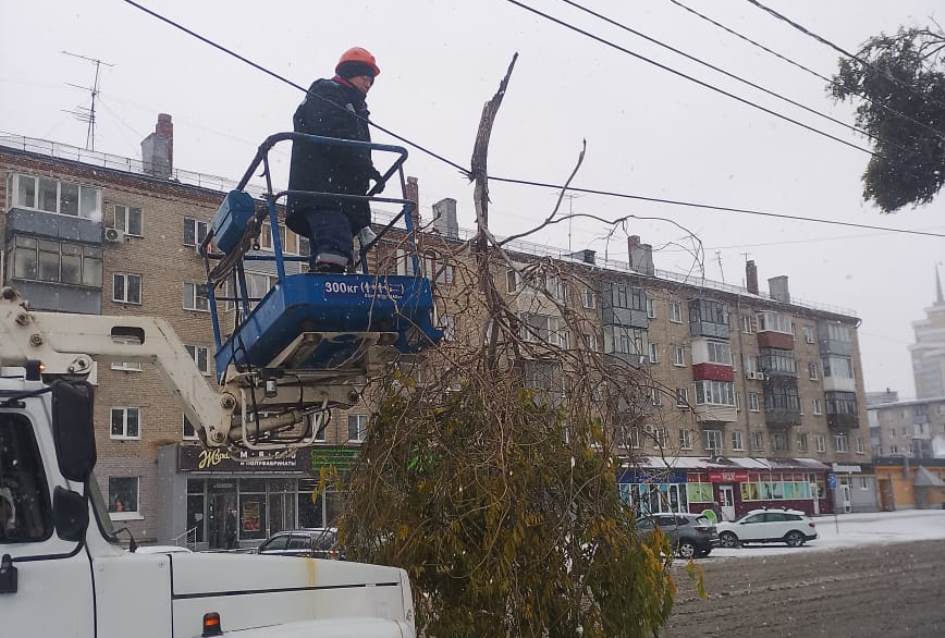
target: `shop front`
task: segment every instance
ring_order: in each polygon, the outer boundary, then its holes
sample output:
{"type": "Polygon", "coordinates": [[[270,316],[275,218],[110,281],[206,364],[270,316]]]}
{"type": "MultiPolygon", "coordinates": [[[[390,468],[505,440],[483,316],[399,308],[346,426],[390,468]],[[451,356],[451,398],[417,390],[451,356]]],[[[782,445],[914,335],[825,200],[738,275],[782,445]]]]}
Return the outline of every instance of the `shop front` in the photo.
{"type": "Polygon", "coordinates": [[[342,494],[334,492],[319,493],[319,467],[313,467],[312,449],[301,449],[286,455],[275,455],[246,450],[234,456],[223,450],[206,450],[196,445],[179,444],[162,448],[158,458],[159,492],[161,502],[159,543],[184,545],[199,550],[228,550],[252,548],[274,533],[288,529],[332,526],[342,506],[342,494]]]}
{"type": "Polygon", "coordinates": [[[879,510],[879,496],[877,492],[876,476],[871,465],[833,463],[830,470],[835,476],[836,486],[833,490],[833,506],[837,512],[874,512],[879,510]]]}
{"type": "Polygon", "coordinates": [[[688,513],[689,501],[685,471],[653,468],[629,468],[624,470],[618,478],[618,485],[624,501],[633,506],[638,515],[646,515],[660,513],[688,513]]]}

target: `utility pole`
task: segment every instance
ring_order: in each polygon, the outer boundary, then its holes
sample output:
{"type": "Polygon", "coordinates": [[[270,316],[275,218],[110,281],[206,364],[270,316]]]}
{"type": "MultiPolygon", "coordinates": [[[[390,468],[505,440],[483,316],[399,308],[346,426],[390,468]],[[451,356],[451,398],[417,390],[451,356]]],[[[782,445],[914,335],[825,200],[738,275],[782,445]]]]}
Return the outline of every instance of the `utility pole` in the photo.
{"type": "Polygon", "coordinates": [[[85,60],[95,65],[95,71],[93,85],[89,87],[68,83],[66,85],[90,92],[90,106],[86,108],[79,106],[72,110],[65,110],[65,112],[70,113],[80,121],[87,124],[86,150],[94,151],[95,141],[96,107],[96,100],[99,92],[101,66],[112,67],[116,66],[96,58],[92,58],[63,50],[62,53],[69,56],[85,60]]]}

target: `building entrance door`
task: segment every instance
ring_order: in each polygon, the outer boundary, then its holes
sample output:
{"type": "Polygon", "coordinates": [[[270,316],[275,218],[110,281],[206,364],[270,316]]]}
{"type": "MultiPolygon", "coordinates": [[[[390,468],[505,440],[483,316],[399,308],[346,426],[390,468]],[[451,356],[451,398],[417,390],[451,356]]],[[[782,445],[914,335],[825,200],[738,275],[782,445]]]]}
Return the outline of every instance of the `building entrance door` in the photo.
{"type": "Polygon", "coordinates": [[[719,485],[720,501],[720,507],[723,519],[727,521],[731,521],[735,519],[735,512],[734,489],[733,485],[719,485]]]}
{"type": "Polygon", "coordinates": [[[208,549],[232,549],[238,546],[238,516],[235,481],[223,483],[212,481],[208,497],[208,549]]]}

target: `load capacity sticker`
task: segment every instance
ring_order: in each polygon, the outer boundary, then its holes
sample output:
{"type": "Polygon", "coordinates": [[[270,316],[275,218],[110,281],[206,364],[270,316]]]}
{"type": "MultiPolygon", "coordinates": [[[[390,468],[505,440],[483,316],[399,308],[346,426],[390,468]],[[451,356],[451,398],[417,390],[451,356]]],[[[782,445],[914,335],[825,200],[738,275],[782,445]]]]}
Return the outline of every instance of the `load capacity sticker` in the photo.
{"type": "Polygon", "coordinates": [[[324,283],[324,290],[327,295],[335,295],[339,294],[348,295],[362,295],[367,298],[382,297],[386,297],[398,299],[404,296],[404,286],[401,284],[392,284],[381,281],[362,281],[357,283],[340,281],[329,281],[324,283]]]}

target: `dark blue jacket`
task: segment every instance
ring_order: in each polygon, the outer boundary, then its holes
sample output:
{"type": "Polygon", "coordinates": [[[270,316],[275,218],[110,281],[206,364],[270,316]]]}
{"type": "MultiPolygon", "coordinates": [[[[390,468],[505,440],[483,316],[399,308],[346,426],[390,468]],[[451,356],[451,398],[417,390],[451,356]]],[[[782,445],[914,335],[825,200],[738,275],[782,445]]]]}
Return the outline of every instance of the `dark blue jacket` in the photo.
{"type": "MultiPolygon", "coordinates": [[[[335,193],[364,195],[368,192],[370,178],[376,174],[369,150],[355,149],[299,142],[293,142],[289,182],[289,189],[335,193]]],[[[339,78],[318,80],[312,84],[305,99],[293,115],[295,132],[370,142],[370,132],[366,119],[369,115],[364,95],[357,89],[339,78]]],[[[370,224],[370,209],[367,201],[349,201],[326,197],[315,198],[289,197],[287,204],[287,224],[294,232],[308,235],[308,226],[301,213],[314,209],[328,209],[341,210],[348,217],[353,233],[370,224]]]]}

